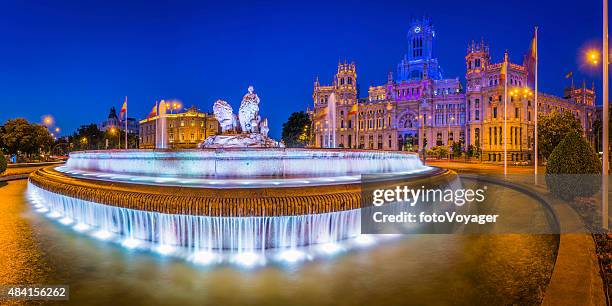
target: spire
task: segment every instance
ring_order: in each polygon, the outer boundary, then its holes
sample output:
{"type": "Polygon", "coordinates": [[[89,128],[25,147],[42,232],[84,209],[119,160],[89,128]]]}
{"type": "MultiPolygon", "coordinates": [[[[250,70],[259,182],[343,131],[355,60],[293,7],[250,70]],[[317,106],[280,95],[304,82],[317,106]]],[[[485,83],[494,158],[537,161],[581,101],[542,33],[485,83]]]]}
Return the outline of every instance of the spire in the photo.
{"type": "Polygon", "coordinates": [[[320,86],[319,79],[319,78],[317,75],[314,83],[314,87],[316,88],[320,86]]]}
{"type": "Polygon", "coordinates": [[[394,83],[393,82],[393,73],[391,69],[390,69],[388,73],[388,82],[387,80],[388,84],[394,83]]]}

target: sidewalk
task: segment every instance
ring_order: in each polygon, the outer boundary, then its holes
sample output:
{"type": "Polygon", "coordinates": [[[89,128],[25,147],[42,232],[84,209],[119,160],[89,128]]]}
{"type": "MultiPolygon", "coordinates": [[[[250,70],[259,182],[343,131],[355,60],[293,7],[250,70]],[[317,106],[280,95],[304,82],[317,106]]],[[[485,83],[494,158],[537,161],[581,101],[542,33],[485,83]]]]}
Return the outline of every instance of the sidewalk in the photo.
{"type": "MultiPolygon", "coordinates": [[[[561,227],[561,233],[570,233],[559,235],[559,247],[552,275],[545,292],[542,305],[606,305],[606,300],[603,281],[601,275],[594,241],[589,231],[585,229],[581,218],[575,210],[566,203],[556,199],[548,193],[543,175],[538,180],[538,185],[534,184],[533,167],[508,166],[508,177],[503,176],[503,165],[487,164],[476,164],[452,161],[433,161],[426,162],[431,166],[451,169],[461,174],[470,174],[488,176],[506,180],[526,189],[531,190],[545,197],[553,210],[561,227]]],[[[545,167],[539,167],[539,174],[545,174],[545,167]]]]}

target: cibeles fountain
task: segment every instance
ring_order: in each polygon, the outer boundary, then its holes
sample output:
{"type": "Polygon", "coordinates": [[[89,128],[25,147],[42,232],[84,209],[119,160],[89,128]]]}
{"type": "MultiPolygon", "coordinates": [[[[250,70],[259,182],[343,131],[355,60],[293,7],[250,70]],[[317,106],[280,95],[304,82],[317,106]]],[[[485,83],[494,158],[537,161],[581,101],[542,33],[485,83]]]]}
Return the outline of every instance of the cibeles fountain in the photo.
{"type": "Polygon", "coordinates": [[[253,86],[249,86],[248,91],[243,98],[240,105],[238,118],[237,119],[230,104],[223,100],[217,100],[213,106],[213,111],[221,127],[222,134],[209,137],[198,147],[202,148],[259,148],[264,147],[268,148],[275,147],[283,147],[282,144],[268,137],[269,128],[267,119],[262,119],[259,113],[259,107],[260,99],[254,91],[253,86]]]}
{"type": "Polygon", "coordinates": [[[254,266],[276,261],[301,261],[325,256],[363,244],[371,244],[373,238],[360,234],[361,175],[386,173],[413,174],[417,177],[445,177],[446,172],[423,165],[417,155],[395,152],[336,149],[300,149],[286,148],[267,136],[268,129],[267,120],[260,117],[258,104],[260,100],[251,87],[241,103],[237,118],[228,102],[218,100],[212,107],[224,133],[206,139],[198,149],[180,150],[167,149],[165,130],[159,128],[166,121],[160,105],[158,119],[158,150],[118,150],[73,152],[65,165],[41,169],[29,177],[28,195],[35,209],[63,225],[96,238],[115,242],[128,249],[149,250],[165,255],[182,257],[200,264],[235,263],[247,266],[254,266]]]}

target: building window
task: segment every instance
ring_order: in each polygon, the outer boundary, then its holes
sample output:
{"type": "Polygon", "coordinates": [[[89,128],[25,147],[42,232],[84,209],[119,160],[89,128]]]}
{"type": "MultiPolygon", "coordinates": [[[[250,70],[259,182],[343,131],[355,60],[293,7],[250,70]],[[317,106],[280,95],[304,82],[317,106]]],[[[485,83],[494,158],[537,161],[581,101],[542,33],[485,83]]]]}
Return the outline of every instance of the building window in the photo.
{"type": "Polygon", "coordinates": [[[494,119],[497,118],[497,107],[493,107],[492,112],[493,110],[493,117],[494,119]]]}

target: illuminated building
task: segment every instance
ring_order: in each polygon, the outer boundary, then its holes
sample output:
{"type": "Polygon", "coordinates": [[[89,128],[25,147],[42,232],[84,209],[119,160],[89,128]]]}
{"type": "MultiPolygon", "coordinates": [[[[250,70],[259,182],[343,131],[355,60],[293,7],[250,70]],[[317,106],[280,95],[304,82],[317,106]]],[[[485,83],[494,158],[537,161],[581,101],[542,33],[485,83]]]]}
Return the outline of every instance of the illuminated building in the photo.
{"type": "MultiPolygon", "coordinates": [[[[458,78],[444,78],[442,70],[433,53],[436,35],[433,27],[428,19],[414,21],[408,32],[408,52],[397,66],[396,80],[390,71],[385,85],[369,87],[367,99],[358,98],[356,65],[352,63],[339,63],[337,72],[331,85],[323,86],[316,79],[313,94],[314,108],[309,112],[313,121],[313,137],[311,145],[315,147],[337,147],[388,150],[420,151],[442,145],[451,146],[459,140],[464,151],[470,146],[478,148],[484,161],[503,161],[503,99],[504,91],[502,71],[503,62],[492,63],[487,45],[483,42],[470,44],[465,58],[467,86],[465,92],[458,78]],[[329,100],[335,103],[335,111],[330,111],[329,100]]],[[[534,98],[533,88],[527,88],[527,64],[508,63],[507,151],[509,161],[531,160],[533,156],[534,130],[533,104],[534,98]]],[[[580,89],[573,87],[566,90],[564,98],[539,92],[539,112],[570,111],[580,120],[586,137],[592,141],[592,123],[595,119],[594,90],[583,85],[580,89]]]]}
{"type": "MultiPolygon", "coordinates": [[[[124,132],[125,128],[125,123],[120,120],[118,116],[114,107],[111,107],[109,114],[106,120],[99,124],[99,129],[104,132],[112,128],[117,128],[124,132]]],[[[127,128],[129,134],[138,134],[139,129],[138,128],[138,124],[135,118],[128,117],[127,128]]]]}
{"type": "MultiPolygon", "coordinates": [[[[533,159],[534,134],[534,97],[533,88],[527,87],[527,64],[508,63],[508,89],[506,138],[503,136],[504,88],[502,70],[503,62],[492,63],[489,53],[489,47],[483,42],[470,44],[467,51],[466,60],[466,76],[467,84],[466,88],[467,120],[467,143],[481,150],[483,161],[503,161],[503,140],[507,140],[508,161],[521,161],[533,159]]],[[[584,83],[581,88],[571,87],[565,90],[564,98],[540,92],[538,96],[538,110],[540,114],[554,111],[561,112],[569,111],[580,121],[586,137],[592,142],[592,124],[595,119],[595,95],[593,89],[587,89],[584,83]]]]}
{"type": "MultiPolygon", "coordinates": [[[[196,148],[198,144],[204,141],[207,137],[218,134],[220,131],[219,123],[212,114],[199,112],[196,108],[193,107],[182,113],[173,113],[161,115],[166,118],[166,130],[167,140],[170,148],[196,148]]],[[[156,148],[156,125],[160,115],[154,115],[139,122],[140,127],[140,141],[139,148],[146,149],[156,148]]]]}
{"type": "Polygon", "coordinates": [[[393,80],[393,74],[389,72],[387,84],[369,87],[367,99],[358,99],[356,89],[356,68],[354,63],[340,63],[332,85],[322,87],[317,80],[314,85],[314,108],[311,112],[314,132],[313,147],[330,147],[334,142],[329,141],[331,124],[329,119],[327,103],[333,92],[337,101],[335,143],[337,147],[390,150],[405,150],[416,151],[420,148],[447,145],[464,137],[465,115],[465,98],[459,78],[445,79],[433,51],[435,32],[429,20],[425,19],[413,22],[408,34],[408,52],[398,65],[397,79],[393,80]]]}

